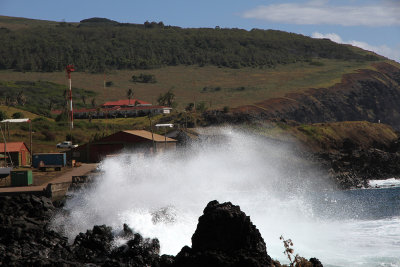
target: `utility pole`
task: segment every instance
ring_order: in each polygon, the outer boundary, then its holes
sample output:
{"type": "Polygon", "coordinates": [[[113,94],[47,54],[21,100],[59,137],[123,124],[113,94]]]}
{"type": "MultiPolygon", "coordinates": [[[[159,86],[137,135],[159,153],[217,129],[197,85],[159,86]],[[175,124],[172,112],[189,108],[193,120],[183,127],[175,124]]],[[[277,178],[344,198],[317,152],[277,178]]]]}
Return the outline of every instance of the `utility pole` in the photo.
{"type": "Polygon", "coordinates": [[[103,86],[105,90],[106,87],[106,74],[104,70],[104,79],[103,86]]]}
{"type": "Polygon", "coordinates": [[[166,127],[168,127],[172,128],[173,126],[173,124],[157,124],[154,126],[159,127],[164,127],[165,144],[165,149],[164,153],[166,151],[167,145],[166,129],[166,127]]]}
{"type": "Polygon", "coordinates": [[[32,122],[33,121],[29,120],[29,130],[30,134],[29,139],[30,137],[30,163],[32,166],[33,162],[33,158],[32,145],[33,141],[32,143],[32,122]]]}
{"type": "Polygon", "coordinates": [[[149,117],[149,122],[152,135],[152,141],[153,149],[153,153],[157,152],[156,151],[155,143],[154,140],[154,136],[152,124],[151,118],[149,115],[148,119],[149,117]]]}
{"type": "Polygon", "coordinates": [[[196,97],[194,97],[194,116],[195,114],[194,119],[194,128],[197,128],[197,124],[196,119],[197,121],[196,105],[196,97]]]}
{"type": "Polygon", "coordinates": [[[72,65],[67,65],[66,68],[66,72],[68,76],[69,84],[69,97],[70,107],[69,105],[70,111],[70,130],[74,129],[73,128],[73,112],[72,95],[72,87],[71,72],[75,71],[74,66],[72,65]]]}

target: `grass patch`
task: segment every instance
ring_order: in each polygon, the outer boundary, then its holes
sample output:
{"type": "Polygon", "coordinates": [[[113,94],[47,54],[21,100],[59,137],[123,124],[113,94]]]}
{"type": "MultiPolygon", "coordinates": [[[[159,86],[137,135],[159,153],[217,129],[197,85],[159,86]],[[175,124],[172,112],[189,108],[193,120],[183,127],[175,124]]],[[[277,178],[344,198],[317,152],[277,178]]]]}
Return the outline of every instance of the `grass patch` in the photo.
{"type": "MultiPolygon", "coordinates": [[[[286,93],[297,92],[310,88],[327,87],[339,82],[343,74],[350,73],[362,68],[371,68],[370,63],[364,62],[323,59],[318,59],[323,65],[317,66],[304,62],[282,65],[270,69],[250,68],[233,69],[229,68],[219,68],[215,66],[206,66],[202,67],[181,65],[148,70],[140,70],[134,71],[122,70],[106,73],[106,80],[113,81],[112,87],[104,87],[104,75],[81,72],[73,72],[72,77],[72,85],[76,87],[95,92],[98,95],[88,97],[87,102],[90,103],[91,98],[95,98],[98,104],[111,100],[126,99],[127,88],[132,88],[135,98],[156,104],[157,97],[171,89],[176,96],[177,108],[182,111],[188,103],[200,101],[208,103],[208,108],[221,108],[225,106],[234,107],[254,103],[271,98],[284,96],[286,93]],[[142,75],[154,75],[157,79],[157,83],[139,83],[133,84],[131,80],[133,75],[139,76],[142,75]]],[[[64,72],[26,72],[0,71],[0,81],[48,81],[57,84],[66,89],[68,85],[64,72]]],[[[81,99],[77,99],[75,103],[81,103],[81,99]]],[[[73,91],[74,97],[77,92],[73,91]]]]}

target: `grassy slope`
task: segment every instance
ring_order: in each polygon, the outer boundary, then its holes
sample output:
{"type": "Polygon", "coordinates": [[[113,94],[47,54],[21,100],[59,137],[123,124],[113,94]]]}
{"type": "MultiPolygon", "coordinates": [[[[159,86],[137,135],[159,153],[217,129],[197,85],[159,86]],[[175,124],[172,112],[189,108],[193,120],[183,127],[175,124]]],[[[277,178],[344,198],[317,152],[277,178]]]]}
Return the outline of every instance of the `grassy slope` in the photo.
{"type": "Polygon", "coordinates": [[[31,19],[16,17],[0,16],[0,27],[5,27],[14,30],[25,28],[29,28],[35,26],[39,26],[43,27],[54,26],[59,24],[59,22],[42,20],[31,19]]]}
{"type": "Polygon", "coordinates": [[[343,142],[347,139],[357,146],[365,149],[377,145],[382,147],[387,146],[392,142],[398,139],[400,136],[393,128],[388,125],[361,121],[349,121],[345,122],[323,123],[294,125],[279,123],[260,125],[252,129],[260,134],[277,140],[299,143],[304,147],[315,152],[328,151],[333,152],[342,149],[343,142]]]}
{"type": "MultiPolygon", "coordinates": [[[[297,92],[312,87],[316,88],[329,86],[339,82],[343,73],[350,73],[362,68],[371,68],[370,63],[342,61],[336,60],[320,59],[324,66],[317,66],[306,63],[299,63],[283,65],[270,69],[245,68],[239,69],[220,68],[213,66],[200,67],[196,66],[186,66],[166,67],[158,69],[129,71],[125,70],[116,71],[106,74],[106,81],[113,81],[113,86],[103,88],[104,74],[95,74],[80,72],[73,73],[73,86],[97,92],[96,102],[101,103],[105,101],[126,98],[126,90],[131,87],[134,91],[134,97],[154,103],[161,92],[165,93],[169,88],[175,92],[178,109],[183,109],[189,102],[198,101],[205,101],[208,108],[220,108],[224,106],[234,107],[241,105],[252,104],[269,98],[282,96],[289,92],[297,92]],[[133,74],[138,76],[142,73],[155,75],[157,83],[152,84],[134,83],[130,81],[133,74]],[[220,91],[202,91],[206,87],[221,87],[220,91]],[[240,87],[246,87],[241,91],[236,89],[240,87]]],[[[65,74],[61,72],[48,73],[0,71],[0,81],[49,81],[67,86],[65,74]]]]}
{"type": "MultiPolygon", "coordinates": [[[[205,101],[208,108],[221,108],[225,106],[233,107],[255,103],[270,98],[283,96],[289,92],[297,92],[311,87],[316,88],[329,86],[341,81],[342,74],[354,72],[361,68],[371,68],[371,62],[364,62],[337,60],[318,59],[322,66],[312,65],[306,62],[282,65],[269,69],[245,68],[238,69],[220,68],[213,66],[200,67],[196,66],[186,66],[166,67],[158,69],[130,71],[126,70],[114,71],[106,74],[106,81],[113,81],[113,87],[103,88],[103,74],[95,74],[80,72],[73,73],[73,86],[98,92],[95,103],[99,104],[105,101],[126,98],[126,91],[131,87],[134,91],[134,97],[155,103],[158,96],[171,88],[175,92],[178,109],[182,110],[189,102],[205,101]],[[142,73],[155,75],[158,82],[154,84],[135,84],[130,81],[132,75],[138,75],[142,73]],[[201,91],[205,86],[212,87],[221,87],[221,91],[201,91]],[[239,91],[238,87],[245,87],[245,90],[239,91]]],[[[67,82],[64,72],[47,73],[0,71],[0,81],[50,81],[67,87],[67,82]]],[[[17,29],[23,27],[56,27],[60,22],[0,16],[0,27],[6,27],[12,29],[17,29]]],[[[372,53],[355,47],[349,46],[353,50],[361,54],[370,54],[372,53]]],[[[75,66],[78,71],[80,66],[75,66]]]]}
{"type": "MultiPolygon", "coordinates": [[[[18,109],[20,108],[12,107],[0,106],[0,111],[1,111],[5,112],[8,118],[12,118],[12,115],[15,113],[19,112],[23,114],[25,119],[26,118],[34,119],[40,116],[38,115],[24,110],[18,109]]],[[[49,120],[51,120],[50,118],[49,120]]]]}

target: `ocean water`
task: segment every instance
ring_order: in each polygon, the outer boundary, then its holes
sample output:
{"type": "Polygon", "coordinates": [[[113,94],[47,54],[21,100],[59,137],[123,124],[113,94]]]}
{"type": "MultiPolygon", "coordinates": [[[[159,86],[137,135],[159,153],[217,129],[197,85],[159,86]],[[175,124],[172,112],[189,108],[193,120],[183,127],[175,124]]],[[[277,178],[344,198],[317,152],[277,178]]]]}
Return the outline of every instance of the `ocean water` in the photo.
{"type": "Polygon", "coordinates": [[[287,264],[287,259],[283,253],[284,249],[280,236],[292,239],[294,252],[305,258],[316,257],[326,266],[400,266],[400,189],[396,187],[342,191],[335,191],[326,179],[321,178],[322,172],[300,157],[296,156],[290,146],[279,144],[245,133],[226,128],[213,130],[219,137],[217,142],[204,140],[188,148],[153,157],[144,157],[140,154],[127,151],[119,156],[105,160],[100,165],[101,173],[92,188],[74,194],[66,203],[65,211],[53,219],[53,227],[66,233],[71,241],[79,232],[83,232],[97,224],[106,224],[119,231],[125,222],[143,236],[160,239],[161,253],[176,255],[184,245],[191,245],[191,237],[196,228],[198,220],[208,202],[215,199],[220,202],[229,201],[241,207],[260,231],[267,245],[267,252],[273,258],[287,264]]]}

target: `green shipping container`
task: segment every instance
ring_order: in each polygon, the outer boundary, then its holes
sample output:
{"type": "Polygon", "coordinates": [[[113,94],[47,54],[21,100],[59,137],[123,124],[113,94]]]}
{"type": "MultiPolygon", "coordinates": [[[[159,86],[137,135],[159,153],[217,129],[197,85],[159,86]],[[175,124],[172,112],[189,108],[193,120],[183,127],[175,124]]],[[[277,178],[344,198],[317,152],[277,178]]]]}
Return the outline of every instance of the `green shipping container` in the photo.
{"type": "Polygon", "coordinates": [[[14,186],[25,186],[32,185],[33,181],[33,177],[32,172],[31,170],[27,170],[23,171],[11,171],[11,185],[14,186]]]}

